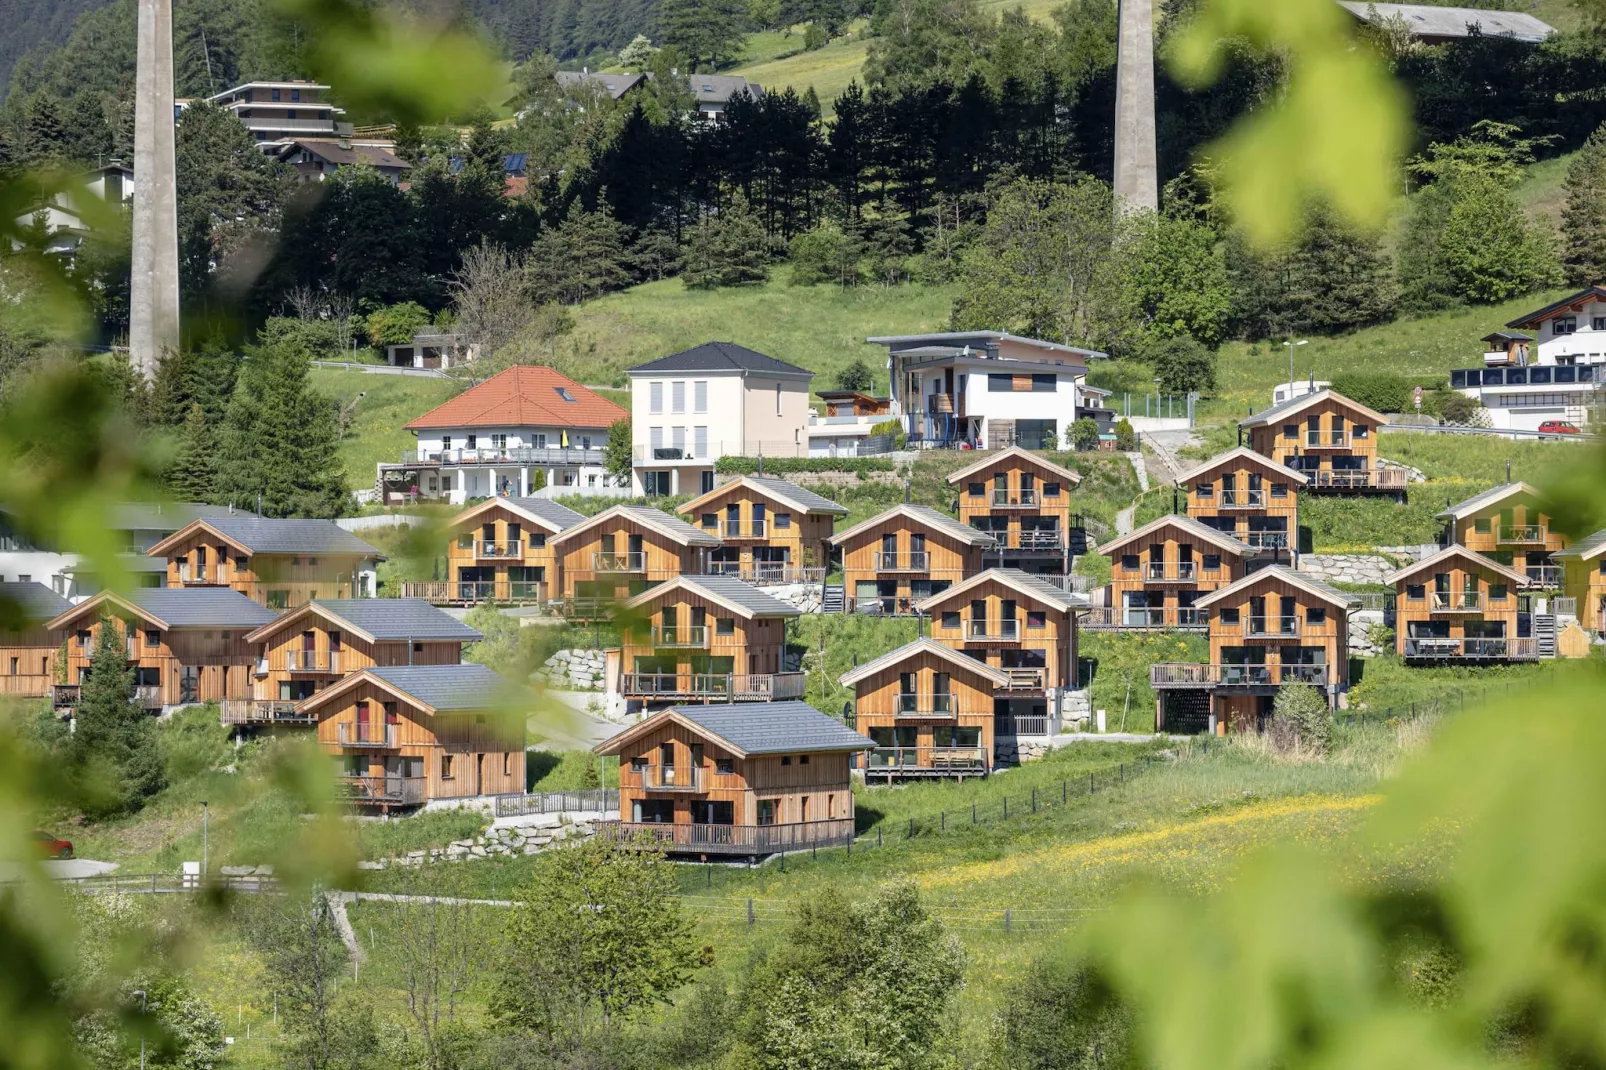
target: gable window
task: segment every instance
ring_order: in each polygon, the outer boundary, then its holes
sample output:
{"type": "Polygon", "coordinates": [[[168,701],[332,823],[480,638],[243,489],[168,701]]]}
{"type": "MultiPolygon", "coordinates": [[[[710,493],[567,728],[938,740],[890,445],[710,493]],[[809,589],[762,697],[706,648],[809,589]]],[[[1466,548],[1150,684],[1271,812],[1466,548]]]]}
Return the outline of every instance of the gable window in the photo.
{"type": "Polygon", "coordinates": [[[781,766],[791,766],[791,756],[782,756],[780,762],[781,766]]]}
{"type": "Polygon", "coordinates": [[[441,441],[443,451],[448,451],[452,449],[453,439],[451,435],[443,435],[441,441]]]}
{"type": "Polygon", "coordinates": [[[1026,622],[1028,629],[1042,629],[1046,627],[1046,611],[1028,611],[1026,615],[1026,622]]]}
{"type": "Polygon", "coordinates": [[[1221,624],[1228,626],[1234,626],[1238,624],[1240,619],[1240,610],[1235,607],[1231,608],[1224,608],[1220,610],[1219,617],[1221,624]]]}
{"type": "Polygon", "coordinates": [[[1206,499],[1213,498],[1215,493],[1215,486],[1213,482],[1203,482],[1195,485],[1194,490],[1196,496],[1202,499],[1206,499]]]}
{"type": "Polygon", "coordinates": [[[533,533],[528,536],[530,547],[534,549],[542,549],[546,547],[547,541],[547,537],[545,533],[533,533]]]}
{"type": "Polygon", "coordinates": [[[1364,439],[1369,438],[1370,426],[1366,424],[1354,424],[1352,428],[1352,437],[1356,439],[1364,439]]]}
{"type": "Polygon", "coordinates": [[[1410,584],[1406,586],[1406,599],[1413,601],[1421,601],[1425,599],[1425,584],[1410,584]]]}
{"type": "Polygon", "coordinates": [[[146,630],[144,639],[146,647],[159,647],[161,642],[160,631],[152,630],[146,630]]]}
{"type": "Polygon", "coordinates": [[[941,624],[944,629],[952,629],[957,630],[961,625],[961,614],[957,611],[943,611],[941,618],[941,624]]]}
{"type": "Polygon", "coordinates": [[[1576,316],[1559,316],[1553,322],[1553,334],[1558,336],[1573,334],[1577,328],[1576,316]]]}
{"type": "Polygon", "coordinates": [[[1489,597],[1491,601],[1504,601],[1508,596],[1508,585],[1504,584],[1490,584],[1489,589],[1489,597]]]}
{"type": "Polygon", "coordinates": [[[734,774],[734,759],[730,758],[715,758],[715,770],[717,775],[730,775],[734,774]]]}
{"type": "Polygon", "coordinates": [[[1221,554],[1204,554],[1202,561],[1202,569],[1207,572],[1219,571],[1221,567],[1221,554]]]}
{"type": "Polygon", "coordinates": [[[809,764],[810,760],[810,756],[806,754],[799,756],[799,764],[804,765],[809,764]]]}
{"type": "Polygon", "coordinates": [[[1326,612],[1325,608],[1317,608],[1313,607],[1306,610],[1306,623],[1310,626],[1320,626],[1325,624],[1326,620],[1326,612]]]}
{"type": "Polygon", "coordinates": [[[1284,438],[1289,439],[1298,439],[1298,424],[1284,424],[1282,433],[1284,438]]]}
{"type": "Polygon", "coordinates": [[[779,513],[774,515],[775,526],[777,530],[790,530],[792,518],[790,513],[779,513]]]}
{"type": "Polygon", "coordinates": [[[1057,482],[1045,482],[1043,485],[1043,495],[1046,497],[1058,497],[1061,493],[1061,483],[1057,482]]]}
{"type": "Polygon", "coordinates": [[[1492,518],[1486,517],[1474,519],[1474,531],[1478,534],[1490,534],[1492,529],[1492,518]]]}
{"type": "Polygon", "coordinates": [[[967,484],[967,492],[970,497],[983,497],[986,493],[986,487],[984,483],[980,482],[971,482],[967,484]]]}
{"type": "Polygon", "coordinates": [[[639,756],[631,759],[631,771],[638,773],[644,772],[648,769],[649,763],[649,759],[644,756],[639,756]]]}
{"type": "Polygon", "coordinates": [[[1133,554],[1123,554],[1121,558],[1121,566],[1123,570],[1130,571],[1137,571],[1140,567],[1139,555],[1133,554]]]}
{"type": "Polygon", "coordinates": [[[734,618],[716,618],[716,624],[715,635],[735,635],[735,623],[734,618]]]}
{"type": "Polygon", "coordinates": [[[234,570],[238,572],[243,572],[248,570],[248,558],[241,556],[234,557],[234,570]]]}

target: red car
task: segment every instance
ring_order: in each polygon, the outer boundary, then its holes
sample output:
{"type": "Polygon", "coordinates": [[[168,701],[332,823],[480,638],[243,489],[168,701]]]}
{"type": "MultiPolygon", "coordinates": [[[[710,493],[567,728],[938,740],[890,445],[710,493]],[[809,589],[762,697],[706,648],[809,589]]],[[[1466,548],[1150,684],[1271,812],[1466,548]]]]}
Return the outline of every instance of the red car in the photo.
{"type": "Polygon", "coordinates": [[[1542,422],[1537,429],[1540,433],[1563,434],[1579,434],[1583,431],[1576,425],[1563,421],[1550,420],[1542,422]]]}
{"type": "Polygon", "coordinates": [[[71,842],[59,839],[44,831],[36,831],[32,836],[40,856],[66,860],[74,857],[74,849],[71,842]]]}

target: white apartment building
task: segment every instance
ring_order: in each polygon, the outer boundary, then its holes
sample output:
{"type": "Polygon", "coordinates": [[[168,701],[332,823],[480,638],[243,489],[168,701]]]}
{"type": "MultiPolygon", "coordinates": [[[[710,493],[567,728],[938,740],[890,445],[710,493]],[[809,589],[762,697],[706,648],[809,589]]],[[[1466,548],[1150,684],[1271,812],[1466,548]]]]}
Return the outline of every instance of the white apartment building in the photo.
{"type": "Polygon", "coordinates": [[[809,386],[813,373],[730,342],[708,342],[628,370],[632,381],[633,468],[636,493],[645,495],[702,494],[714,488],[714,461],[725,455],[784,457],[808,456],[809,386]]]}
{"type": "Polygon", "coordinates": [[[208,98],[210,102],[233,113],[250,131],[264,152],[276,152],[294,138],[318,138],[331,139],[352,134],[351,125],[337,120],[345,112],[321,98],[332,87],[312,82],[294,81],[267,81],[247,83],[208,98]]]}
{"type": "Polygon", "coordinates": [[[992,331],[870,337],[866,342],[887,346],[893,413],[903,420],[910,447],[1002,449],[1017,445],[1030,449],[1063,448],[1068,427],[1083,415],[1108,424],[1112,414],[1084,386],[1088,359],[1106,359],[1105,353],[992,331]]]}
{"type": "Polygon", "coordinates": [[[1485,408],[1492,428],[1534,431],[1547,421],[1562,421],[1583,427],[1606,399],[1606,286],[1596,285],[1507,323],[1508,331],[1497,331],[1483,337],[1486,346],[1481,367],[1452,370],[1449,386],[1479,401],[1485,408]]]}

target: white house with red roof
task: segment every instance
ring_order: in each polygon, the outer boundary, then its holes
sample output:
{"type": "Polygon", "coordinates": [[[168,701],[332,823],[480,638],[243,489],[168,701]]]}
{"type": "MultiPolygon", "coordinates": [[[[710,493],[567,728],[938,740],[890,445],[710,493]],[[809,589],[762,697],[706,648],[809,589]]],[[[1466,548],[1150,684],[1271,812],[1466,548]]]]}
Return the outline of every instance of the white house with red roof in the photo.
{"type": "Polygon", "coordinates": [[[514,366],[469,389],[405,425],[417,438],[417,449],[406,451],[398,464],[380,463],[376,488],[382,502],[399,502],[410,498],[443,499],[458,505],[492,497],[553,497],[566,494],[629,495],[629,478],[620,484],[606,473],[604,452],[610,425],[630,415],[625,409],[548,367],[514,366]]]}

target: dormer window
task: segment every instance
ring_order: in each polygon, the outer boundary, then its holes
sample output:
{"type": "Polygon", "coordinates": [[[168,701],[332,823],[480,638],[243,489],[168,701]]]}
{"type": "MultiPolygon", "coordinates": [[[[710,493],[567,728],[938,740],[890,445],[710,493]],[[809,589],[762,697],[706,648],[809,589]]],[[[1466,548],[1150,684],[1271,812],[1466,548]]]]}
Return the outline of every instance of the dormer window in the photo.
{"type": "Polygon", "coordinates": [[[563,401],[572,403],[576,400],[568,389],[564,387],[556,387],[555,390],[558,395],[563,401]]]}
{"type": "Polygon", "coordinates": [[[1563,316],[1556,318],[1553,322],[1553,334],[1560,336],[1575,333],[1577,326],[1576,316],[1563,316]]]}

